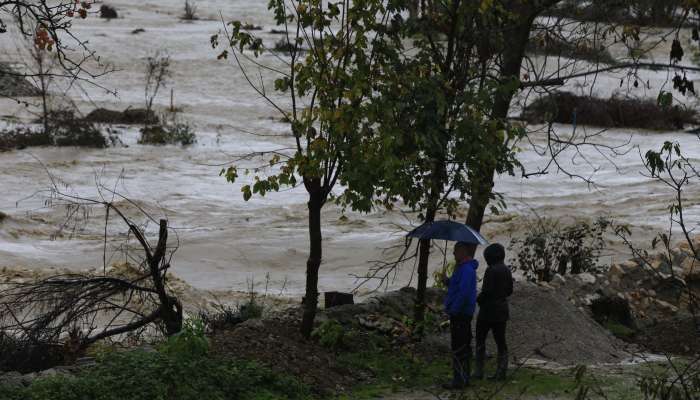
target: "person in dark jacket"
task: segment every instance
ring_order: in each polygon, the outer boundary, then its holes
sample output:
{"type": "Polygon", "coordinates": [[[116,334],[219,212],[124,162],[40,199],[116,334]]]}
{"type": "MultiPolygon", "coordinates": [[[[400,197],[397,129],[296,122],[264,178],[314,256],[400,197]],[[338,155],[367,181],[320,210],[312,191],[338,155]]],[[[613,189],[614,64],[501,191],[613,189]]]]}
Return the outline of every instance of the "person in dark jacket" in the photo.
{"type": "Polygon", "coordinates": [[[477,299],[479,310],[476,325],[476,351],[474,379],[483,379],[484,370],[485,344],[488,333],[491,331],[497,346],[497,369],[496,374],[488,379],[505,380],[508,366],[508,350],[505,337],[506,325],[509,318],[509,308],[507,298],[513,293],[513,279],[509,267],[504,264],[505,256],[505,248],[501,245],[496,243],[488,246],[484,251],[484,257],[488,265],[483,278],[482,288],[477,299]]]}
{"type": "Polygon", "coordinates": [[[476,249],[476,245],[459,242],[454,247],[454,255],[456,263],[455,269],[452,275],[446,282],[448,289],[444,304],[446,312],[450,318],[451,343],[453,370],[453,380],[443,387],[450,389],[461,389],[469,385],[472,334],[471,329],[472,317],[476,309],[477,275],[478,262],[473,257],[476,249]]]}

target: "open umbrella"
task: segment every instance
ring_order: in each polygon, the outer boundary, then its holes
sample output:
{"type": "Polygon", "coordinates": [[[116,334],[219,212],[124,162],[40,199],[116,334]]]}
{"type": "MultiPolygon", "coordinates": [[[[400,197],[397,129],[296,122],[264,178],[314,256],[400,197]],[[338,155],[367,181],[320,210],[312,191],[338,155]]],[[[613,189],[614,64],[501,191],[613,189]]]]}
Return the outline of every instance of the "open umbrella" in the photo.
{"type": "Polygon", "coordinates": [[[453,221],[447,220],[441,220],[439,221],[427,222],[408,233],[408,237],[423,239],[433,239],[463,242],[472,244],[487,245],[488,241],[475,230],[467,225],[453,221]]]}

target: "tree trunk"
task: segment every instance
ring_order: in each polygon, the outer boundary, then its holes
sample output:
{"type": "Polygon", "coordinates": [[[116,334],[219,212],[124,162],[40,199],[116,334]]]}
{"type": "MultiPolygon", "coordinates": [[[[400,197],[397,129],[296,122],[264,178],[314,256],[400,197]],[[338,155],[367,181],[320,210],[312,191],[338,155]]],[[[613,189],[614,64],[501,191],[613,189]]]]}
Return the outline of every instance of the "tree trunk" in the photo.
{"type": "Polygon", "coordinates": [[[320,180],[312,179],[307,186],[309,193],[308,210],[309,212],[308,217],[310,248],[306,270],[306,285],[305,294],[303,302],[303,317],[301,327],[301,333],[306,338],[310,338],[317,309],[318,295],[318,278],[322,257],[321,211],[323,204],[323,200],[320,187],[320,180]]]}
{"type": "MultiPolygon", "coordinates": [[[[426,304],[425,296],[426,294],[428,274],[428,265],[430,249],[430,239],[423,239],[419,241],[419,258],[417,270],[417,287],[416,298],[414,308],[414,321],[418,323],[424,320],[426,304]]],[[[425,222],[433,222],[435,218],[436,212],[435,207],[431,207],[427,210],[426,215],[425,222]]]]}
{"type": "MultiPolygon", "coordinates": [[[[503,50],[503,61],[500,73],[502,80],[519,79],[520,71],[534,18],[534,16],[524,10],[516,11],[519,15],[519,20],[513,33],[514,40],[503,50]]],[[[477,231],[481,229],[486,208],[490,201],[496,170],[496,162],[484,164],[477,175],[480,179],[473,179],[471,183],[471,195],[469,211],[465,223],[477,231]]],[[[511,101],[516,91],[504,92],[494,100],[493,119],[504,121],[507,119],[511,101]]],[[[493,136],[491,140],[498,140],[493,136]]]]}

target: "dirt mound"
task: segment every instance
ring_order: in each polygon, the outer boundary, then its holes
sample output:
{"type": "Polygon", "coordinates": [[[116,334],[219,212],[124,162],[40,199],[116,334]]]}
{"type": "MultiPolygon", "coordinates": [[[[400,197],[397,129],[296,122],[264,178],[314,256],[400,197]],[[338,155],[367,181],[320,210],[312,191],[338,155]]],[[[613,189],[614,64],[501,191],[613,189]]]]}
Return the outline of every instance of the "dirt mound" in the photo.
{"type": "Polygon", "coordinates": [[[695,356],[700,355],[700,330],[696,324],[696,321],[691,316],[678,316],[665,320],[640,332],[633,338],[634,342],[638,343],[652,352],[660,354],[671,354],[689,356],[695,356]]]}
{"type": "Polygon", "coordinates": [[[338,365],[336,354],[312,341],[304,340],[299,331],[299,327],[286,321],[278,320],[257,320],[247,321],[239,325],[234,329],[217,333],[211,339],[212,351],[217,354],[258,361],[277,371],[299,377],[309,386],[322,393],[341,392],[363,379],[361,371],[351,371],[338,365]]]}
{"type": "Polygon", "coordinates": [[[623,350],[624,345],[596,322],[585,312],[575,306],[555,290],[544,288],[534,284],[517,282],[515,286],[513,295],[510,300],[511,310],[511,319],[507,334],[510,347],[519,358],[529,357],[540,358],[562,364],[595,363],[620,361],[628,356],[623,350]]]}
{"type": "MultiPolygon", "coordinates": [[[[625,345],[597,323],[582,309],[578,308],[555,290],[526,282],[516,282],[513,295],[510,300],[511,318],[507,332],[508,339],[512,354],[518,359],[535,358],[562,364],[595,363],[621,361],[627,355],[622,349],[625,345]]],[[[400,330],[404,317],[412,315],[415,290],[410,287],[374,297],[361,304],[341,306],[323,311],[320,319],[328,318],[337,320],[342,323],[358,322],[362,326],[373,328],[381,332],[397,334],[400,330]]],[[[432,288],[427,291],[428,306],[435,311],[441,313],[444,292],[432,288]]],[[[429,339],[436,349],[449,349],[449,337],[446,331],[437,336],[429,339]]],[[[445,314],[440,316],[442,321],[448,320],[445,314]]]]}

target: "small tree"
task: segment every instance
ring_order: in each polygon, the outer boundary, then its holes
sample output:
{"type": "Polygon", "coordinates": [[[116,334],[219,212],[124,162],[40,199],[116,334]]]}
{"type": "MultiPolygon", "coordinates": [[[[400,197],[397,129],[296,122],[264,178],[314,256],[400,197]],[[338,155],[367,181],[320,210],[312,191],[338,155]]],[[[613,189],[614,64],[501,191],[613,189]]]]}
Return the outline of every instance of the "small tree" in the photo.
{"type": "MultiPolygon", "coordinates": [[[[253,185],[242,186],[243,198],[248,201],[254,194],[264,195],[281,187],[303,185],[308,195],[309,256],[306,265],[306,283],[301,330],[305,337],[310,337],[317,308],[319,271],[322,261],[322,229],[321,210],[333,196],[332,191],[348,170],[349,166],[361,161],[357,151],[362,145],[361,122],[365,115],[363,106],[367,97],[371,95],[377,74],[377,53],[383,51],[384,30],[377,22],[390,20],[395,10],[378,0],[340,1],[321,1],[271,0],[268,7],[274,15],[277,24],[284,26],[286,46],[283,51],[269,51],[261,39],[248,32],[241,21],[234,21],[225,25],[224,31],[227,47],[220,53],[219,59],[232,57],[252,88],[288,121],[293,138],[289,151],[258,152],[241,156],[245,159],[260,155],[269,157],[270,174],[266,177],[255,176],[253,185]],[[274,91],[285,95],[288,103],[282,104],[268,93],[262,77],[263,72],[274,74],[274,91]],[[257,58],[266,51],[283,62],[283,69],[262,64],[257,58]],[[250,65],[259,68],[261,76],[259,84],[249,72],[250,65]]],[[[221,172],[230,183],[238,180],[239,168],[234,165],[221,172]]],[[[221,34],[211,38],[213,47],[219,47],[221,34]]],[[[358,201],[357,207],[367,209],[366,204],[358,201]]]]}
{"type": "Polygon", "coordinates": [[[515,267],[521,270],[529,280],[550,282],[556,272],[560,275],[577,274],[584,272],[595,272],[601,268],[597,263],[605,244],[603,236],[610,226],[610,221],[602,217],[591,223],[583,221],[563,226],[559,221],[537,217],[524,237],[516,238],[512,241],[510,246],[515,254],[514,262],[515,267]]]}
{"type": "Polygon", "coordinates": [[[25,38],[22,47],[19,51],[24,53],[23,62],[27,74],[37,89],[40,97],[41,104],[40,119],[43,126],[43,133],[49,134],[49,116],[52,110],[51,101],[51,88],[54,82],[54,76],[58,61],[56,53],[46,51],[39,46],[36,41],[25,38]]]}
{"type": "MultiPolygon", "coordinates": [[[[0,37],[8,34],[9,30],[6,17],[16,22],[17,28],[20,35],[33,41],[37,49],[49,53],[55,53],[56,70],[51,75],[66,78],[72,81],[83,81],[104,89],[104,87],[95,82],[94,78],[102,76],[112,71],[112,68],[101,63],[93,50],[88,47],[88,40],[78,38],[71,31],[73,20],[87,18],[91,3],[87,1],[59,0],[55,1],[41,0],[34,1],[20,0],[0,0],[0,37]],[[86,68],[89,63],[92,68],[86,68]]],[[[33,72],[20,72],[20,76],[32,76],[33,72]]]]}
{"type": "Polygon", "coordinates": [[[144,123],[147,128],[154,114],[153,109],[153,103],[160,89],[166,87],[172,74],[170,69],[171,63],[169,55],[164,54],[159,51],[146,59],[146,68],[144,92],[145,96],[146,114],[144,123]]]}
{"type": "Polygon", "coordinates": [[[184,12],[182,18],[184,20],[191,21],[196,20],[198,19],[197,14],[197,6],[195,2],[194,1],[186,0],[184,6],[184,12]]]}

